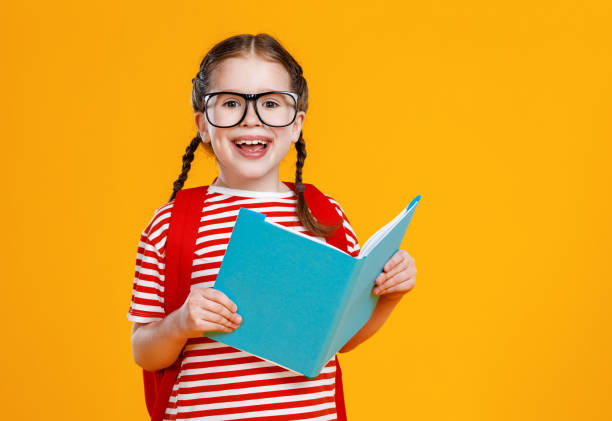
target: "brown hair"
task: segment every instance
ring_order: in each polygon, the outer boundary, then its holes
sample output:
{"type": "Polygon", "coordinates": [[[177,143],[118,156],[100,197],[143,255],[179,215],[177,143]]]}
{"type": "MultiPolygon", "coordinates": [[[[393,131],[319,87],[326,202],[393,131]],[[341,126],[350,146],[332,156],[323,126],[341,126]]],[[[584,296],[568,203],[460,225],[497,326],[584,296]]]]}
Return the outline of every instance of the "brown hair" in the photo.
{"type": "MultiPolygon", "coordinates": [[[[246,55],[252,52],[264,58],[275,60],[284,66],[288,72],[291,80],[292,90],[298,94],[298,110],[306,112],[308,107],[308,87],[300,66],[289,53],[278,41],[268,34],[261,33],[256,35],[246,34],[233,36],[218,43],[208,52],[201,62],[199,72],[192,80],[193,85],[191,97],[194,112],[204,112],[203,103],[203,96],[208,92],[210,85],[210,78],[213,71],[222,60],[227,58],[246,55]]],[[[331,235],[343,222],[332,226],[322,225],[314,218],[309,209],[304,196],[305,187],[302,181],[302,170],[306,156],[305,142],[301,131],[299,138],[295,145],[297,156],[295,182],[295,190],[298,196],[296,209],[298,217],[302,225],[313,234],[326,237],[331,235]]],[[[190,142],[182,159],[183,163],[181,173],[173,185],[173,191],[169,201],[174,199],[178,191],[182,189],[194,158],[194,153],[200,143],[214,157],[214,152],[210,143],[203,143],[198,133],[190,142]]]]}

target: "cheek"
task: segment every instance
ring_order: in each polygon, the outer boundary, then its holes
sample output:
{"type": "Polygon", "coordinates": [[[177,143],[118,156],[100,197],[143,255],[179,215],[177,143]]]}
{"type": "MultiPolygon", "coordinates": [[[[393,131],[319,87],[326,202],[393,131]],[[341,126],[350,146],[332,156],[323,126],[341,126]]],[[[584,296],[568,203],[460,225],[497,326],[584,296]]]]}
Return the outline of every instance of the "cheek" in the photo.
{"type": "Polygon", "coordinates": [[[294,144],[290,142],[286,142],[288,143],[283,144],[282,155],[283,159],[289,154],[291,150],[291,146],[294,144]]]}
{"type": "Polygon", "coordinates": [[[281,140],[282,143],[286,143],[292,146],[295,138],[296,141],[299,134],[292,125],[287,127],[277,129],[275,133],[276,138],[281,140]]]}
{"type": "Polygon", "coordinates": [[[294,125],[292,125],[288,127],[287,126],[285,135],[289,142],[293,143],[294,139],[297,140],[297,138],[299,135],[299,131],[297,131],[294,125]]]}
{"type": "Polygon", "coordinates": [[[287,129],[282,132],[277,134],[276,138],[278,142],[279,149],[283,151],[283,156],[287,154],[292,148],[295,144],[292,136],[293,134],[291,130],[287,128],[287,129]]]}
{"type": "Polygon", "coordinates": [[[211,138],[211,139],[215,139],[217,141],[223,140],[224,138],[228,137],[228,129],[226,128],[217,128],[213,126],[209,126],[209,134],[211,138]]]}
{"type": "Polygon", "coordinates": [[[213,145],[213,149],[220,149],[224,147],[227,142],[227,139],[229,139],[229,135],[227,132],[228,129],[214,128],[209,132],[211,144],[213,145]]]}

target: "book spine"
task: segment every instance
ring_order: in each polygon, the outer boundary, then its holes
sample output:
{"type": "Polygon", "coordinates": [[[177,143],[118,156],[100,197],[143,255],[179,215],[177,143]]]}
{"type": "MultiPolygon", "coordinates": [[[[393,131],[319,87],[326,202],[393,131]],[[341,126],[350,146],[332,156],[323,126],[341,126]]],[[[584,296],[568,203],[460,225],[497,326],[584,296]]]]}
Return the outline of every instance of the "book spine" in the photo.
{"type": "Polygon", "coordinates": [[[344,288],[341,297],[340,303],[327,331],[327,336],[320,351],[320,354],[316,360],[318,366],[315,368],[318,370],[323,367],[335,352],[333,352],[332,347],[334,340],[340,331],[341,326],[341,322],[344,318],[350,306],[351,299],[358,285],[357,280],[363,264],[363,259],[355,258],[351,256],[347,256],[348,259],[351,259],[352,269],[346,277],[342,281],[344,288]]]}

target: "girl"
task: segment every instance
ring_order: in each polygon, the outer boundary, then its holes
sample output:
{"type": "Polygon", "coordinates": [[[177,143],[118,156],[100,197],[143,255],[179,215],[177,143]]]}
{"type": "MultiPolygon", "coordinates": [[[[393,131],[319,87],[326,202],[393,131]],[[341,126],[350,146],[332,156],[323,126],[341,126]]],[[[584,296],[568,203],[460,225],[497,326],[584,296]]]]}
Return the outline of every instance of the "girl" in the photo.
{"type": "MultiPolygon", "coordinates": [[[[232,331],[239,327],[242,319],[235,304],[221,291],[214,289],[215,280],[240,206],[266,214],[267,219],[312,236],[320,242],[336,228],[321,225],[312,216],[305,200],[302,173],[306,152],[302,129],[308,104],[308,91],[301,67],[275,39],[266,34],[233,36],[215,45],[202,61],[199,72],[193,80],[192,101],[198,133],[186,149],[181,174],[175,182],[170,201],[157,209],[142,233],[139,246],[131,304],[127,317],[133,322],[132,345],[135,362],[145,370],[154,371],[167,367],[183,352],[182,364],[165,411],[165,419],[174,420],[336,419],[335,394],[335,358],[331,359],[317,378],[309,379],[253,355],[222,344],[203,335],[210,331],[232,331]],[[192,274],[190,294],[181,307],[170,314],[164,314],[163,304],[165,240],[174,197],[184,184],[196,149],[200,144],[214,156],[220,172],[209,188],[203,207],[192,274]],[[279,180],[279,165],[293,143],[297,152],[295,191],[279,180]]],[[[404,250],[399,250],[388,262],[377,279],[372,293],[380,295],[376,309],[368,322],[339,352],[348,352],[371,336],[381,327],[403,295],[414,287],[416,272],[413,258],[404,250]]],[[[359,244],[342,208],[334,199],[326,195],[341,216],[352,256],[358,256],[359,244]]]]}

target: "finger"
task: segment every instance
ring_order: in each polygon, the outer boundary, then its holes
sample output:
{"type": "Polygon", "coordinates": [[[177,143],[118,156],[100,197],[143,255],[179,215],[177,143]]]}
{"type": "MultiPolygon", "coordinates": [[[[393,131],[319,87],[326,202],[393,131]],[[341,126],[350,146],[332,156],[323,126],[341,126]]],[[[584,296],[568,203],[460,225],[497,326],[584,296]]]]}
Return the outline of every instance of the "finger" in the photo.
{"type": "Polygon", "coordinates": [[[405,260],[414,260],[408,253],[407,251],[403,249],[399,249],[385,265],[383,268],[384,272],[390,270],[393,266],[398,265],[400,261],[405,260]]]}
{"type": "Polygon", "coordinates": [[[403,271],[398,273],[389,279],[383,282],[382,284],[375,288],[375,293],[379,293],[385,291],[390,288],[405,281],[405,280],[416,277],[416,269],[408,268],[403,271]]]}
{"type": "Polygon", "coordinates": [[[233,329],[237,328],[239,325],[233,322],[222,315],[221,314],[206,310],[207,309],[202,309],[202,320],[213,324],[222,325],[228,328],[233,329]]]}
{"type": "Polygon", "coordinates": [[[197,330],[206,332],[211,331],[218,331],[229,332],[233,331],[238,327],[231,327],[233,328],[228,327],[225,325],[216,323],[201,319],[201,320],[198,321],[197,326],[197,330]]]}
{"type": "Polygon", "coordinates": [[[227,297],[224,293],[219,290],[212,288],[207,288],[202,291],[204,297],[217,302],[223,305],[231,312],[237,312],[237,305],[227,297]]]}
{"type": "Polygon", "coordinates": [[[387,280],[404,270],[409,269],[409,262],[406,260],[402,260],[401,263],[393,267],[390,271],[379,274],[375,281],[376,285],[380,285],[387,282],[385,281],[387,280]]]}
{"type": "Polygon", "coordinates": [[[384,270],[385,272],[389,270],[396,265],[402,260],[402,256],[398,250],[386,263],[383,268],[383,272],[384,270]]]}
{"type": "Polygon", "coordinates": [[[401,291],[406,292],[407,292],[414,288],[415,284],[415,279],[413,278],[408,278],[408,279],[402,282],[400,282],[390,287],[383,290],[380,294],[384,294],[401,291]]]}
{"type": "Polygon", "coordinates": [[[225,326],[221,325],[216,325],[214,328],[219,331],[231,332],[235,330],[238,327],[234,328],[229,328],[225,326]]]}
{"type": "Polygon", "coordinates": [[[403,281],[406,277],[402,278],[399,277],[403,275],[403,273],[399,273],[390,279],[385,280],[379,285],[375,287],[373,291],[375,295],[376,294],[379,295],[389,288],[403,281]]]}
{"type": "Polygon", "coordinates": [[[204,298],[203,297],[200,306],[204,309],[223,316],[228,320],[234,323],[241,323],[241,317],[238,313],[231,312],[223,305],[215,301],[204,298]]]}

